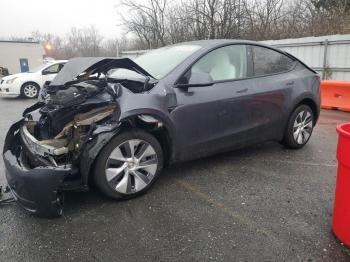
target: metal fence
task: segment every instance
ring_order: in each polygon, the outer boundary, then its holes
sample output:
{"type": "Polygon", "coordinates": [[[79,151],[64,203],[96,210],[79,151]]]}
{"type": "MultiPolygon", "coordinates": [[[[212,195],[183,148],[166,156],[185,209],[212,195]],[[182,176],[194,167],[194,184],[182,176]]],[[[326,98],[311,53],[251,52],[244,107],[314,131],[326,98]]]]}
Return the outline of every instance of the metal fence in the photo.
{"type": "MultiPolygon", "coordinates": [[[[350,35],[329,35],[331,36],[311,37],[290,39],[276,40],[262,41],[262,43],[267,44],[288,52],[298,58],[316,71],[319,72],[323,79],[328,78],[336,80],[346,80],[350,81],[350,35]]],[[[150,50],[137,50],[135,51],[126,51],[121,53],[122,57],[134,58],[150,50]]]]}

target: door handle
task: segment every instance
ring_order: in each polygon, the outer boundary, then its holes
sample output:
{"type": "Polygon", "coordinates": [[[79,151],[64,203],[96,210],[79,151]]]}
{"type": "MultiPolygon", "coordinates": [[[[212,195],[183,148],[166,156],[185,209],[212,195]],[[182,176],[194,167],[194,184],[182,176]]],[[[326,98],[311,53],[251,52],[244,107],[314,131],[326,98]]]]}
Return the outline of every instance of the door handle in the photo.
{"type": "Polygon", "coordinates": [[[289,81],[291,82],[287,82],[286,85],[289,86],[290,86],[294,85],[294,81],[289,81]]]}
{"type": "Polygon", "coordinates": [[[243,93],[248,91],[248,88],[244,88],[246,89],[242,89],[235,92],[237,93],[243,93]]]}

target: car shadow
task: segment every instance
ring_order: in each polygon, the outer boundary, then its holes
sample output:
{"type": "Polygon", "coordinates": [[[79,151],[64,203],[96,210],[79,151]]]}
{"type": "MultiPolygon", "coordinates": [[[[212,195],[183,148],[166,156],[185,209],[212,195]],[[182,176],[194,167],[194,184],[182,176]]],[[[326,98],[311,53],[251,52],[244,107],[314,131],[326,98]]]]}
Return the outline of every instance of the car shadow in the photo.
{"type": "Polygon", "coordinates": [[[27,99],[20,96],[0,96],[1,99],[6,100],[27,100],[27,99]]]}

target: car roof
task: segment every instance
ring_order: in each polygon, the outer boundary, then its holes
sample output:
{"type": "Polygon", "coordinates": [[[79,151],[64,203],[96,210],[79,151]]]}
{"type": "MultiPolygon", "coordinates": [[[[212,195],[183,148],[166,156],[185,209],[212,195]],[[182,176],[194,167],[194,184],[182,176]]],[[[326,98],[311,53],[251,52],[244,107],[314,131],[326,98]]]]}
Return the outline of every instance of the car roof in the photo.
{"type": "Polygon", "coordinates": [[[250,40],[238,39],[211,39],[209,40],[198,40],[185,42],[174,44],[174,46],[177,45],[196,45],[201,46],[202,53],[203,52],[205,52],[209,50],[214,49],[217,47],[219,47],[232,44],[246,44],[255,45],[271,49],[284,54],[290,57],[294,60],[297,60],[307,67],[305,64],[295,57],[291,55],[287,52],[283,50],[264,44],[260,42],[250,40]]]}
{"type": "MultiPolygon", "coordinates": [[[[271,49],[284,54],[288,56],[292,56],[290,54],[283,50],[264,44],[260,42],[250,40],[238,39],[212,39],[208,40],[198,40],[179,43],[173,45],[173,46],[180,45],[197,45],[201,47],[202,52],[205,52],[211,49],[215,49],[217,47],[233,44],[246,44],[255,45],[271,49]]],[[[294,56],[293,59],[297,59],[294,56]]]]}

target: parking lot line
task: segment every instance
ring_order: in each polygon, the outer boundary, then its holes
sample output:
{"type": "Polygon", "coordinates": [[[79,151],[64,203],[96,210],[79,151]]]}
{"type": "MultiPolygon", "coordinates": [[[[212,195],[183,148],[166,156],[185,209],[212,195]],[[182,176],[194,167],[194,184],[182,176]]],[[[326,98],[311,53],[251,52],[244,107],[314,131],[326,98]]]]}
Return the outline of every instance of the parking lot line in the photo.
{"type": "Polygon", "coordinates": [[[263,160],[260,162],[275,162],[285,164],[289,164],[296,165],[294,164],[309,166],[318,166],[329,167],[333,167],[331,168],[337,167],[337,164],[331,164],[319,163],[309,162],[301,161],[283,160],[263,160]]]}

